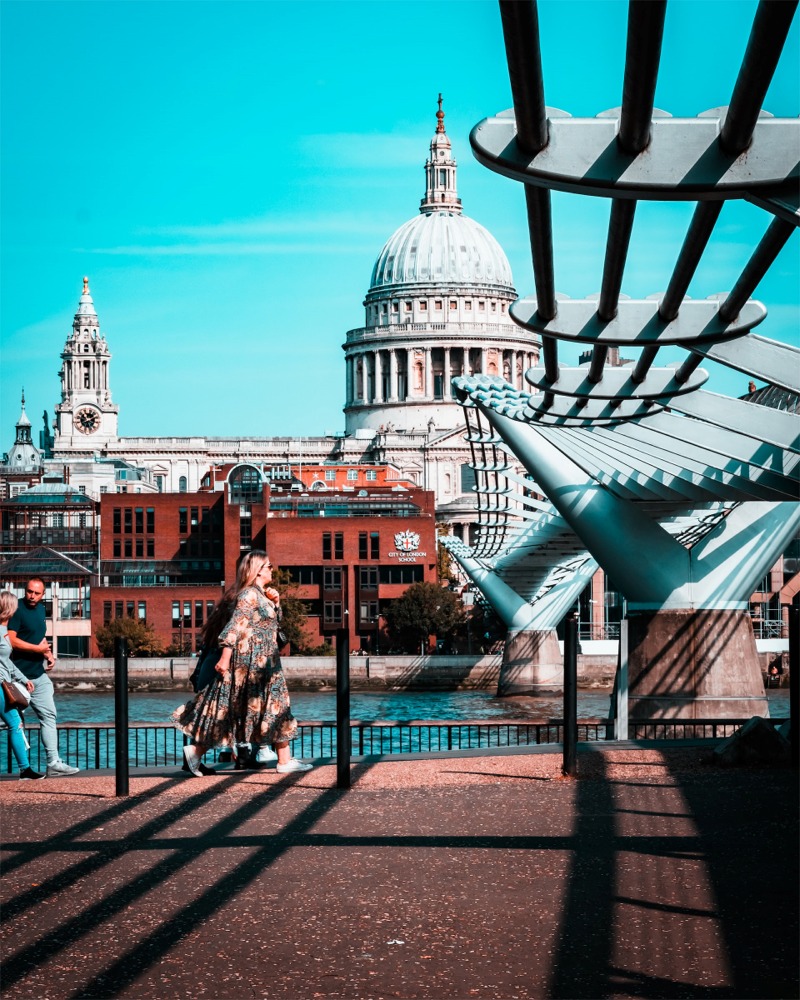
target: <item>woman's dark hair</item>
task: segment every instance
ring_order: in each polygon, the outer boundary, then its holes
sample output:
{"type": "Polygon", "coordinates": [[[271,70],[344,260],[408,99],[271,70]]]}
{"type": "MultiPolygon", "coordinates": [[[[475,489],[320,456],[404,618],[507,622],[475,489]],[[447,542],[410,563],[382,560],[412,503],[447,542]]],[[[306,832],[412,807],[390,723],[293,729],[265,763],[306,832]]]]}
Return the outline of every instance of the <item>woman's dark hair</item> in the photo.
{"type": "Polygon", "coordinates": [[[201,632],[204,647],[209,648],[215,647],[220,634],[230,620],[236,604],[237,591],[235,587],[227,590],[207,620],[201,632]]]}

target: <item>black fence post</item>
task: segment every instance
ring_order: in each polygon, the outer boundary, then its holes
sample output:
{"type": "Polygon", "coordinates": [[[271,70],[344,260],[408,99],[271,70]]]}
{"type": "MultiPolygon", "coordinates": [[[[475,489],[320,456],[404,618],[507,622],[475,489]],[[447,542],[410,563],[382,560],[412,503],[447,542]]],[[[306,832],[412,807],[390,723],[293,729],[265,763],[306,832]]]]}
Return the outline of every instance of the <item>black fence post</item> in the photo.
{"type": "Polygon", "coordinates": [[[578,624],[574,613],[570,613],[565,620],[563,700],[564,732],[562,773],[566,776],[576,776],[577,772],[577,666],[578,624]]]}
{"type": "Polygon", "coordinates": [[[115,758],[116,796],[127,796],[129,792],[128,716],[128,653],[127,640],[123,637],[116,637],[115,642],[115,758]]]}
{"type": "Polygon", "coordinates": [[[800,606],[796,601],[789,608],[789,706],[790,728],[790,751],[792,767],[797,768],[800,764],[800,734],[798,730],[800,726],[800,606]]]}
{"type": "Polygon", "coordinates": [[[337,740],[336,754],[337,760],[337,788],[350,788],[350,776],[351,737],[350,724],[350,687],[349,664],[349,629],[338,629],[336,635],[336,683],[337,687],[336,706],[337,740]]]}

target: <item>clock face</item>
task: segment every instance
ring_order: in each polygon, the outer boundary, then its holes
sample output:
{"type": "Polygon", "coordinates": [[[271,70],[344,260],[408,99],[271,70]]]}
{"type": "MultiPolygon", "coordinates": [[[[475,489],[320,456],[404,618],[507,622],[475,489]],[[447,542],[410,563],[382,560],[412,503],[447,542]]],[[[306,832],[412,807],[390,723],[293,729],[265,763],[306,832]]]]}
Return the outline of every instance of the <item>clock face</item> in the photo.
{"type": "Polygon", "coordinates": [[[101,420],[101,415],[96,409],[86,406],[78,410],[75,415],[75,425],[78,431],[87,435],[93,433],[99,429],[101,420]]]}

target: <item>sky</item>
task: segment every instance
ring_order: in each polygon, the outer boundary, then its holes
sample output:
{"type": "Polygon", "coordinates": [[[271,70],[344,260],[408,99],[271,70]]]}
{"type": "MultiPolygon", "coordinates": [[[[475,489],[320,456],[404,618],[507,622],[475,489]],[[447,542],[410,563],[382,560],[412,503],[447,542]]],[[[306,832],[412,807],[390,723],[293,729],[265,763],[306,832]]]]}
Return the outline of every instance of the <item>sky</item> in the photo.
{"type": "MultiPolygon", "coordinates": [[[[498,5],[487,0],[324,0],[65,2],[2,0],[0,10],[0,112],[3,128],[0,215],[0,452],[11,447],[23,386],[35,436],[60,399],[60,357],[86,276],[112,356],[110,378],[122,436],[310,436],[343,430],[345,331],[364,324],[363,301],[379,250],[399,226],[416,215],[425,189],[424,166],[441,91],[464,211],[492,232],[509,258],[519,295],[534,292],[522,186],[477,164],[467,142],[473,125],[512,105],[498,5]]],[[[590,117],[621,104],[627,8],[621,0],[543,0],[539,6],[546,103],[576,116],[590,117]]],[[[756,8],[755,0],[670,0],[655,105],[671,114],[688,117],[728,103],[756,8]]],[[[557,194],[552,198],[557,291],[580,299],[600,289],[609,207],[606,199],[557,194]]],[[[640,203],[621,291],[635,299],[664,292],[694,205],[640,203]]],[[[764,211],[739,202],[726,205],[689,294],[700,298],[730,289],[772,219],[764,211]]],[[[799,240],[795,232],[756,292],[770,313],[757,332],[773,339],[798,343],[799,240]]],[[[800,36],[797,16],[764,107],[778,117],[800,112],[800,36]]],[[[746,375],[710,365],[712,390],[738,396],[748,388],[746,375]]]]}

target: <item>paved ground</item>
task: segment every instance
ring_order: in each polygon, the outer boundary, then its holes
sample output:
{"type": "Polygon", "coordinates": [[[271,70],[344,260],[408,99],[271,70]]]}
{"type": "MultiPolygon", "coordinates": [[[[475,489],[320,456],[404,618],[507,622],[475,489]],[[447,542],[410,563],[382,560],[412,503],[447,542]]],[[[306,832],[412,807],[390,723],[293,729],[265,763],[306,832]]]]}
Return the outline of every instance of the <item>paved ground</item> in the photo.
{"type": "Polygon", "coordinates": [[[116,800],[112,775],[24,783],[0,781],[3,828],[2,931],[4,1000],[80,998],[293,998],[449,998],[735,998],[798,997],[797,772],[748,768],[723,771],[704,761],[708,751],[683,748],[664,752],[604,750],[579,755],[580,780],[561,779],[559,753],[354,765],[352,789],[337,791],[335,766],[320,767],[302,776],[244,772],[200,780],[172,772],[130,779],[130,797],[116,800]]]}

